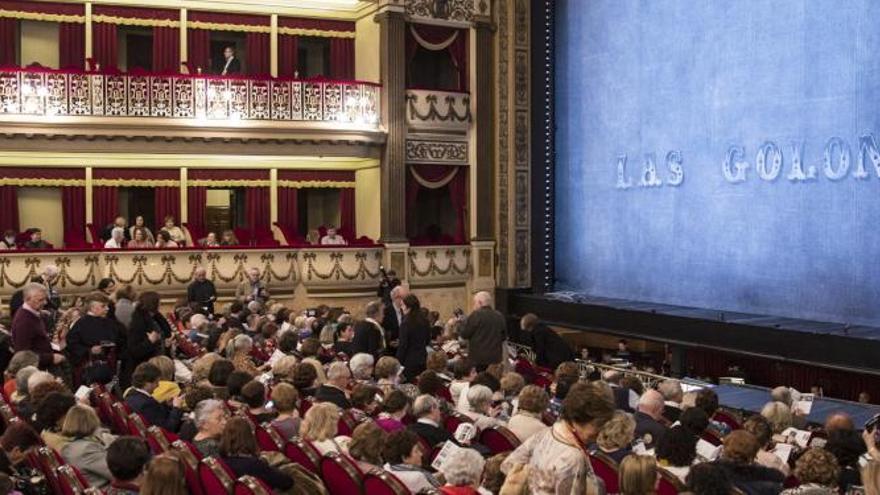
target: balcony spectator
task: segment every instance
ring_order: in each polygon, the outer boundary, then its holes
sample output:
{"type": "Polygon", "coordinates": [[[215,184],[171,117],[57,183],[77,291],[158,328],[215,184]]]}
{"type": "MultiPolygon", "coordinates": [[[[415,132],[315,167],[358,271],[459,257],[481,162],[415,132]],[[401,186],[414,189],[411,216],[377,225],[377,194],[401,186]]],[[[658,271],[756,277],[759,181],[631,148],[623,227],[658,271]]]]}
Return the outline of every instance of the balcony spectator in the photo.
{"type": "Polygon", "coordinates": [[[194,270],[194,279],[187,289],[187,299],[189,303],[196,303],[206,314],[210,315],[214,314],[214,303],[217,299],[217,293],[213,282],[207,279],[207,272],[204,267],[200,266],[194,270]]]}
{"type": "Polygon", "coordinates": [[[235,57],[235,48],[231,45],[225,47],[223,52],[224,58],[220,65],[219,64],[215,71],[221,75],[226,75],[239,74],[241,71],[241,65],[240,60],[235,57]]]}
{"type": "Polygon", "coordinates": [[[337,230],[333,227],[327,227],[327,234],[321,238],[320,243],[322,245],[347,245],[347,242],[342,236],[338,235],[337,230]]]}
{"type": "Polygon", "coordinates": [[[155,246],[155,242],[152,238],[151,233],[148,238],[149,229],[138,227],[134,229],[133,238],[127,245],[127,249],[150,249],[155,246]]]}
{"type": "Polygon", "coordinates": [[[238,246],[239,242],[233,230],[226,230],[222,233],[219,245],[226,247],[233,246],[238,246]]]}
{"type": "Polygon", "coordinates": [[[158,234],[158,239],[155,245],[156,249],[173,249],[181,247],[177,242],[173,240],[171,234],[165,230],[161,230],[158,234]]]}
{"type": "Polygon", "coordinates": [[[173,216],[170,215],[165,217],[163,227],[160,232],[163,231],[167,232],[170,235],[171,239],[179,245],[183,245],[185,242],[185,235],[183,231],[179,227],[175,225],[175,220],[173,216]]]}
{"type": "Polygon", "coordinates": [[[29,229],[30,239],[23,245],[24,249],[51,249],[52,247],[50,244],[42,239],[42,233],[41,229],[37,228],[29,229]]]}
{"type": "Polygon", "coordinates": [[[127,239],[132,240],[136,238],[135,234],[138,229],[142,229],[144,234],[144,240],[150,243],[150,247],[154,242],[155,244],[155,239],[153,234],[149,228],[145,226],[145,221],[143,216],[138,215],[135,220],[135,224],[128,228],[127,239]]]}
{"type": "Polygon", "coordinates": [[[0,240],[0,250],[17,250],[18,248],[16,241],[16,234],[14,230],[7,230],[4,232],[4,236],[2,240],[0,240]]]}
{"type": "Polygon", "coordinates": [[[114,227],[111,231],[111,235],[109,239],[105,242],[104,247],[106,249],[123,249],[125,242],[125,230],[120,227],[114,227]]]}
{"type": "Polygon", "coordinates": [[[127,227],[127,221],[125,217],[121,216],[117,216],[113,222],[104,227],[101,233],[101,240],[109,240],[112,236],[112,230],[115,228],[119,228],[123,229],[124,233],[125,240],[130,240],[130,234],[127,227]]]}
{"type": "Polygon", "coordinates": [[[213,232],[209,232],[206,237],[200,240],[199,243],[201,247],[209,248],[212,247],[218,247],[221,245],[217,239],[217,235],[213,232]]]}

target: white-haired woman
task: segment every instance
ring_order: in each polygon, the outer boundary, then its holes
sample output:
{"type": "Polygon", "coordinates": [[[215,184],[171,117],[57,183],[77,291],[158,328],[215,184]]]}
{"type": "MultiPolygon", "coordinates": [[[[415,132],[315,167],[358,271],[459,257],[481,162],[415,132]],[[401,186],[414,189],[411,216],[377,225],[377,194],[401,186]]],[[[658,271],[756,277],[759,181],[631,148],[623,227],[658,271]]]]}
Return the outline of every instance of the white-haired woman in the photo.
{"type": "Polygon", "coordinates": [[[500,406],[493,406],[493,391],[484,385],[472,385],[467,392],[467,399],[470,405],[470,410],[465,414],[473,420],[475,425],[478,430],[483,430],[498,426],[506,426],[505,422],[497,418],[501,410],[500,406]]]}
{"type": "Polygon", "coordinates": [[[375,360],[371,354],[365,353],[356,353],[349,361],[349,366],[352,372],[353,378],[356,382],[372,385],[376,383],[372,378],[375,360]]]}
{"type": "Polygon", "coordinates": [[[439,489],[440,493],[452,495],[480,495],[479,489],[481,482],[485,461],[479,453],[472,449],[465,448],[457,450],[444,462],[442,471],[447,483],[439,489]]]}
{"type": "Polygon", "coordinates": [[[207,399],[198,403],[194,411],[195,424],[198,431],[193,439],[192,443],[201,453],[203,457],[207,457],[211,456],[215,457],[219,456],[219,442],[228,418],[228,413],[222,401],[214,399],[207,399]]]}
{"type": "Polygon", "coordinates": [[[237,371],[243,371],[248,373],[252,376],[258,376],[260,372],[251,359],[250,354],[253,347],[253,341],[251,337],[243,334],[239,334],[230,341],[227,345],[226,353],[231,359],[237,371]]]}

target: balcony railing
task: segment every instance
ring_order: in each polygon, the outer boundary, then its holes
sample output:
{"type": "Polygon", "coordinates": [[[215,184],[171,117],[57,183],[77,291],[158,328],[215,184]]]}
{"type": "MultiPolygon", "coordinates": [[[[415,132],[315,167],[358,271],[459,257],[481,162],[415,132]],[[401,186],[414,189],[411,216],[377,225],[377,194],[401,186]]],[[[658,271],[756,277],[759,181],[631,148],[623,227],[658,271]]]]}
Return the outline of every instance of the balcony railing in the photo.
{"type": "Polygon", "coordinates": [[[469,93],[436,90],[408,89],[406,93],[407,105],[407,122],[410,127],[416,128],[452,131],[465,131],[469,128],[472,118],[469,93]]]}
{"type": "Polygon", "coordinates": [[[0,68],[0,116],[13,115],[40,117],[133,117],[190,121],[194,123],[249,121],[324,123],[340,124],[354,128],[378,129],[380,109],[380,88],[377,84],[355,81],[305,80],[208,76],[204,75],[111,74],[56,70],[0,68]]]}

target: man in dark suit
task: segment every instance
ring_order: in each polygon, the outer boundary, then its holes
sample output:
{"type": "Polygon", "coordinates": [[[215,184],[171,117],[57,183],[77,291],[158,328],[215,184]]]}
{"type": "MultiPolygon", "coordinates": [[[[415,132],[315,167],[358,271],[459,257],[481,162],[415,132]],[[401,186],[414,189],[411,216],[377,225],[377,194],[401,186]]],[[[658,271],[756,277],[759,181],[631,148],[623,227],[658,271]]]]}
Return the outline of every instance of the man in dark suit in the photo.
{"type": "Polygon", "coordinates": [[[366,316],[364,320],[356,323],[354,330],[354,337],[352,341],[353,353],[365,353],[373,355],[376,360],[381,356],[385,348],[385,340],[383,327],[377,320],[381,315],[383,311],[383,304],[379,300],[368,303],[365,309],[366,316]]]}
{"type": "Polygon", "coordinates": [[[44,370],[59,365],[66,360],[63,354],[54,352],[46,329],[46,325],[41,313],[48,300],[48,293],[45,286],[35,283],[31,283],[22,288],[22,296],[23,302],[20,310],[16,312],[11,325],[12,346],[14,351],[31,350],[39,356],[39,367],[44,370]]]}
{"type": "Polygon", "coordinates": [[[381,323],[385,333],[385,344],[387,352],[392,355],[394,354],[393,347],[397,347],[397,341],[399,337],[400,327],[404,317],[403,306],[403,298],[410,294],[406,287],[400,285],[391,289],[391,304],[384,307],[384,315],[381,323]]]}
{"type": "Polygon", "coordinates": [[[352,407],[351,403],[345,391],[352,379],[352,375],[347,363],[336,361],[331,364],[327,373],[327,381],[319,387],[317,389],[314,396],[316,402],[330,402],[335,404],[340,408],[344,410],[348,409],[352,407]]]}
{"type": "Polygon", "coordinates": [[[397,359],[404,367],[404,375],[407,381],[411,382],[426,369],[427,353],[427,347],[430,343],[430,325],[422,310],[418,298],[412,294],[408,294],[404,299],[404,308],[405,316],[400,328],[400,335],[398,348],[396,354],[397,359]]]}
{"type": "Polygon", "coordinates": [[[468,358],[476,366],[479,372],[485,370],[488,365],[502,362],[504,355],[503,345],[507,338],[506,323],[504,316],[492,307],[492,296],[487,292],[478,292],[474,297],[473,303],[475,310],[468,316],[460,333],[460,337],[468,341],[468,358]]]}
{"type": "Polygon", "coordinates": [[[103,384],[109,383],[115,374],[116,370],[114,366],[117,358],[117,352],[125,348],[125,342],[116,322],[108,314],[110,300],[102,294],[94,294],[87,299],[86,304],[87,314],[77,320],[66,335],[67,346],[66,350],[74,369],[80,368],[80,379],[84,385],[90,385],[97,382],[103,384]]]}
{"type": "Polygon", "coordinates": [[[530,313],[523,316],[520,323],[522,330],[529,333],[531,336],[532,347],[536,354],[536,363],[541,366],[551,369],[556,369],[560,363],[568,361],[574,361],[576,357],[574,351],[568,343],[553,330],[539,320],[535,314],[530,313]]]}
{"type": "Polygon", "coordinates": [[[161,427],[172,432],[177,432],[181,425],[183,413],[179,406],[183,403],[182,396],[178,396],[173,399],[171,406],[159,402],[151,395],[158,386],[160,378],[160,370],[153,364],[145,362],[137,366],[132,376],[132,388],[125,398],[125,402],[133,412],[139,413],[149,424],[161,427]]]}
{"type": "Polygon", "coordinates": [[[241,65],[240,60],[235,57],[235,48],[232,46],[226,46],[224,49],[224,59],[219,67],[218,67],[220,75],[226,75],[239,74],[241,71],[241,65]]]}
{"type": "Polygon", "coordinates": [[[429,444],[432,448],[447,441],[454,440],[452,434],[442,427],[441,423],[442,417],[442,413],[440,409],[438,400],[430,395],[420,395],[413,403],[412,413],[418,420],[408,426],[409,430],[415,433],[429,444]]]}
{"type": "Polygon", "coordinates": [[[654,448],[666,432],[666,427],[659,421],[661,420],[664,406],[663,396],[658,392],[654,390],[647,390],[639,400],[638,410],[634,416],[636,423],[635,436],[636,440],[641,439],[644,443],[646,449],[650,449],[654,448]]]}

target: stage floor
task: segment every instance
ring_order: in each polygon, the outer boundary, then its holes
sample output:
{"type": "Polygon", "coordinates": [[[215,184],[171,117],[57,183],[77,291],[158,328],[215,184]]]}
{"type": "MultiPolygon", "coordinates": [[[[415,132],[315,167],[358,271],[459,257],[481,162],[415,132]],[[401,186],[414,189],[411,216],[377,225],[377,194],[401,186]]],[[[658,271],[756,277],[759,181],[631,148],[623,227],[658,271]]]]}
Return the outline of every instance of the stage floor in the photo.
{"type": "Polygon", "coordinates": [[[537,294],[521,291],[504,291],[498,298],[506,303],[507,314],[520,315],[531,312],[549,323],[561,326],[693,347],[707,347],[715,350],[742,353],[774,359],[826,366],[856,372],[880,373],[880,328],[865,326],[850,326],[839,323],[820,322],[778,317],[685,307],[598,297],[568,292],[537,294]]]}

